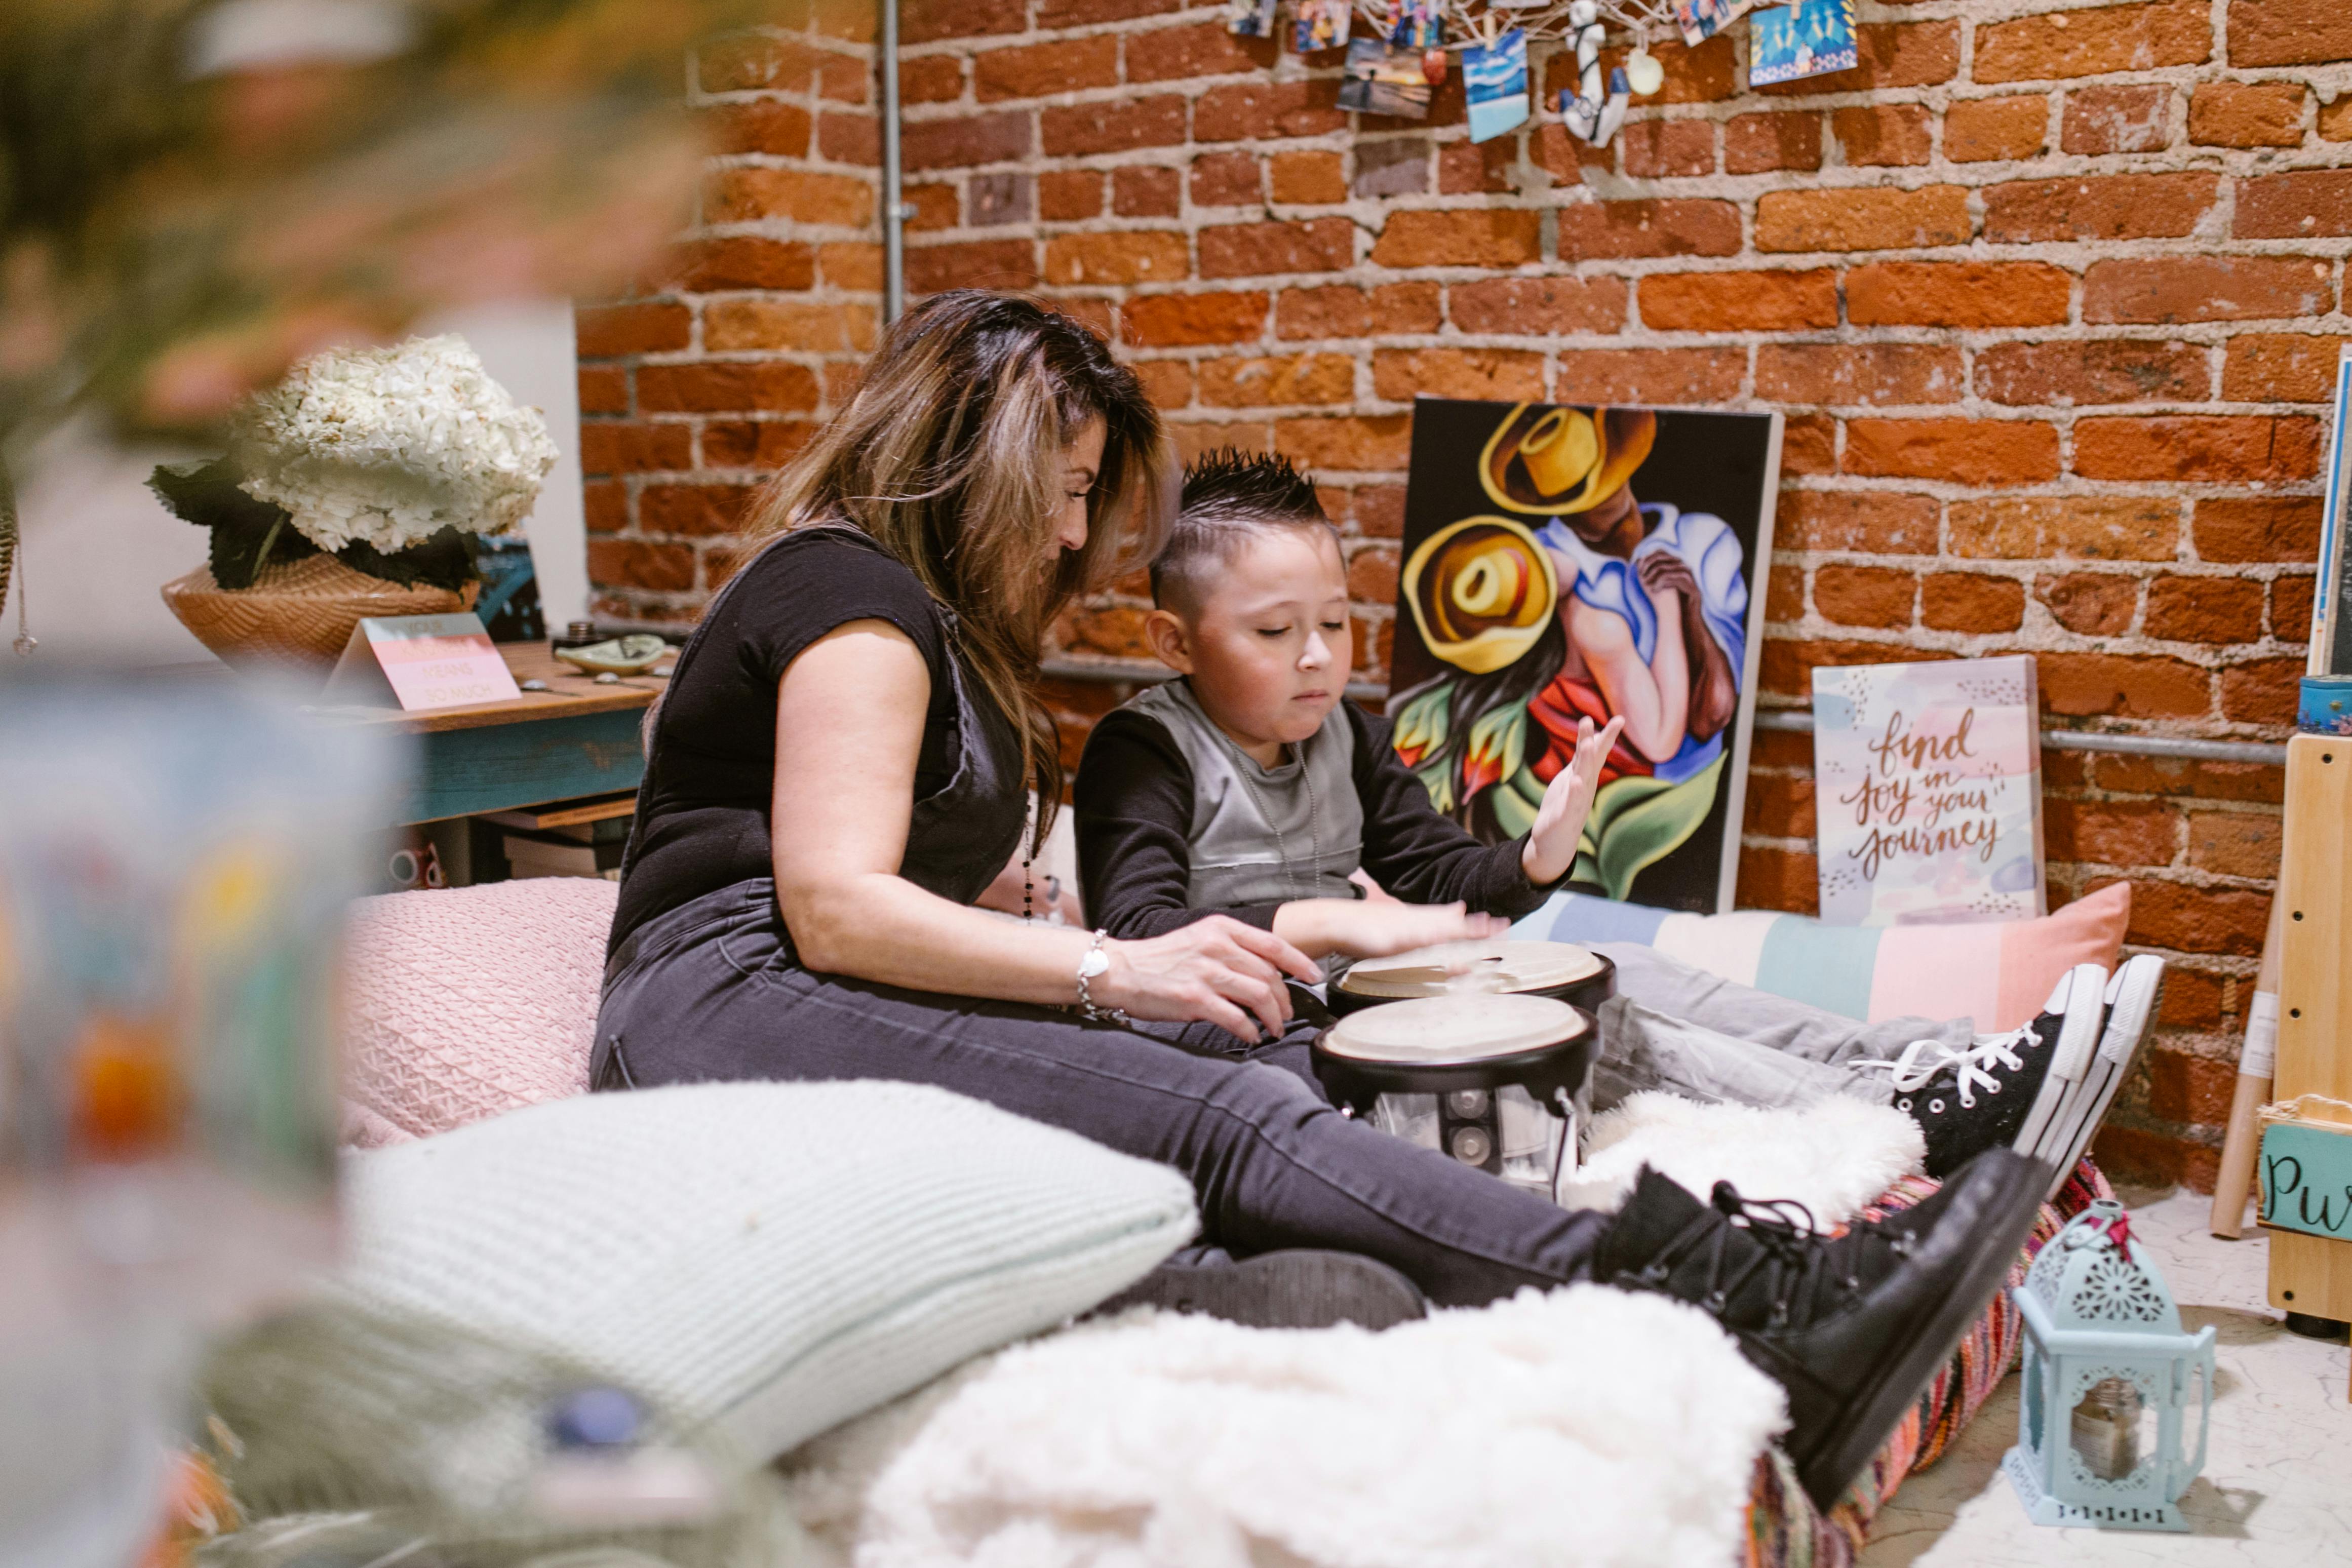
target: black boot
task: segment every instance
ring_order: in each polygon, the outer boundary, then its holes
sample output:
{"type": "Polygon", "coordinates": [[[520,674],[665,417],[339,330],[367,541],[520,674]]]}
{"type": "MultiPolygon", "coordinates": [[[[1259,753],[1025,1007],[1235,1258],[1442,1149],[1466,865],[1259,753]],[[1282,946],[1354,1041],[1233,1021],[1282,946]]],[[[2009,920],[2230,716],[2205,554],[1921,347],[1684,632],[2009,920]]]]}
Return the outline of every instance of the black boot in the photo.
{"type": "Polygon", "coordinates": [[[1716,1184],[1712,1204],[1703,1204],[1674,1182],[1648,1169],[1594,1253],[1593,1278],[1602,1283],[1661,1292],[1706,1309],[1734,1334],[1747,1357],[1787,1391],[1791,1425],[1784,1446],[1809,1495],[1822,1510],[1834,1505],[1995,1293],[2032,1226],[2049,1178],[2044,1166],[2011,1150],[1994,1150],[1973,1161],[1920,1205],[1826,1241],[1812,1234],[1810,1215],[1794,1203],[1745,1201],[1727,1182],[1716,1184]]]}

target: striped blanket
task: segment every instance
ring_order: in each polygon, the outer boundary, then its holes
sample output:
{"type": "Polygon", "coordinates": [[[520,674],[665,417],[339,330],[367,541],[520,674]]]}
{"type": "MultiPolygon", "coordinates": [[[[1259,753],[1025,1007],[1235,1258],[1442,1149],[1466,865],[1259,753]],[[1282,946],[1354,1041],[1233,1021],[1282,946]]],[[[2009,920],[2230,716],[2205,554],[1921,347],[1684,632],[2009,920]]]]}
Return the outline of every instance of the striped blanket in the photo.
{"type": "MultiPolygon", "coordinates": [[[[1759,1460],[1751,1490],[1747,1568],[1847,1568],[1858,1555],[1874,1517],[1907,1476],[1936,1462],[1949,1449],[2011,1367],[2018,1349],[2020,1316],[2005,1291],[1984,1313],[1869,1468],[1837,1505],[1825,1514],[1811,1506],[1785,1458],[1770,1448],[1759,1460]]],[[[2009,1276],[2009,1285],[2021,1284],[2034,1255],[2074,1215],[2095,1199],[2115,1196],[2103,1173],[2085,1157],[2042,1215],[2009,1276]]],[[[1922,1202],[1937,1185],[1925,1177],[1906,1177],[1863,1217],[1876,1218],[1922,1202]]]]}

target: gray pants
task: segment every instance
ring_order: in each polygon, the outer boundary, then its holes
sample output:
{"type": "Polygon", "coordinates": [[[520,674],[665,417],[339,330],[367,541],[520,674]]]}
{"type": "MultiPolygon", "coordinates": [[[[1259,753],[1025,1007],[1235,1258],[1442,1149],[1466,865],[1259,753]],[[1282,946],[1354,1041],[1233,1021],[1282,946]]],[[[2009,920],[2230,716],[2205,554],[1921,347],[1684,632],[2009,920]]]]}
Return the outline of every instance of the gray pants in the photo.
{"type": "Polygon", "coordinates": [[[709,1080],[824,1081],[871,1078],[933,1084],[1182,1172],[1192,1181],[1204,1245],[1241,1256],[1297,1247],[1358,1252],[1391,1265],[1440,1305],[1482,1305],[1531,1285],[1544,1289],[1586,1277],[1606,1218],[1590,1211],[1567,1211],[1445,1156],[1343,1117],[1322,1097],[1307,1064],[1314,1021],[1297,1017],[1280,1042],[1249,1048],[1211,1026],[1089,1024],[1058,1009],[929,994],[811,972],[799,965],[767,878],[720,889],[646,921],[617,950],[604,989],[591,1080],[601,1090],[709,1080]]]}
{"type": "Polygon", "coordinates": [[[1911,1042],[1929,1038],[1957,1048],[1972,1039],[1973,1021],[1904,1017],[1866,1025],[1722,979],[1638,944],[1601,942],[1593,948],[1616,963],[1618,994],[1599,1011],[1605,1048],[1591,1079],[1592,1110],[1606,1110],[1638,1090],[1663,1089],[1688,1099],[1769,1107],[1800,1107],[1836,1094],[1883,1104],[1893,1099],[1889,1074],[1854,1070],[1854,1062],[1895,1058],[1911,1042]]]}

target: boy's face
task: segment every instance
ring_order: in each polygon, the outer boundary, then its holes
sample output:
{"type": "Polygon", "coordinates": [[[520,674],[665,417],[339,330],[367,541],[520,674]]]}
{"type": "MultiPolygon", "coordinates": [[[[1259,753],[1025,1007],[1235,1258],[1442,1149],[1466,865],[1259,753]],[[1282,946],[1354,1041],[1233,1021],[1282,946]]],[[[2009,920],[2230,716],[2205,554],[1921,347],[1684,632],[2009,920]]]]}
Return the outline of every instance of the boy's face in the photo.
{"type": "Polygon", "coordinates": [[[1328,530],[1284,527],[1251,535],[1189,616],[1156,609],[1147,624],[1147,637],[1161,660],[1192,678],[1194,693],[1210,718],[1244,747],[1294,743],[1314,734],[1342,696],[1353,665],[1345,568],[1328,530]]]}

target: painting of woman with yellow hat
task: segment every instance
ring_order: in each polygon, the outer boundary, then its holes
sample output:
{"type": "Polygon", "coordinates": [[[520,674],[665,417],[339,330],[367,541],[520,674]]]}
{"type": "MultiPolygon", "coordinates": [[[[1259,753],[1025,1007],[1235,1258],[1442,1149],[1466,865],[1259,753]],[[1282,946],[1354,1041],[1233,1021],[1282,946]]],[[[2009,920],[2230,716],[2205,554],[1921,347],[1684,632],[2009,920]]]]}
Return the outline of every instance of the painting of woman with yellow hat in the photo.
{"type": "Polygon", "coordinates": [[[1609,897],[1692,909],[1729,908],[1760,605],[1749,587],[1769,557],[1779,416],[1566,405],[1503,405],[1422,398],[1417,403],[1391,703],[1396,747],[1446,813],[1489,839],[1524,833],[1550,780],[1573,752],[1578,721],[1624,718],[1624,733],[1608,763],[1571,883],[1609,897]]]}

